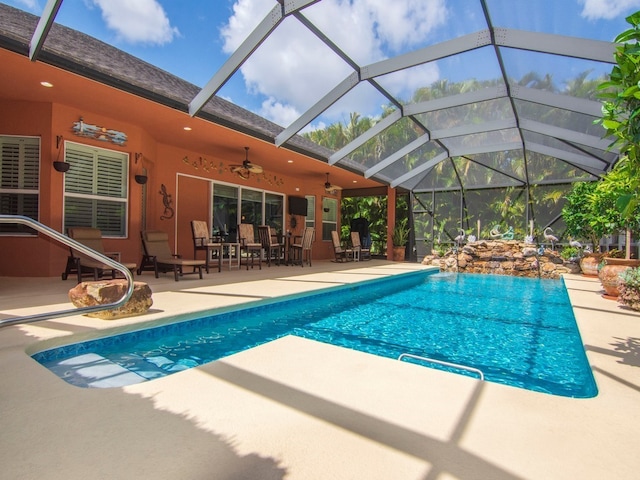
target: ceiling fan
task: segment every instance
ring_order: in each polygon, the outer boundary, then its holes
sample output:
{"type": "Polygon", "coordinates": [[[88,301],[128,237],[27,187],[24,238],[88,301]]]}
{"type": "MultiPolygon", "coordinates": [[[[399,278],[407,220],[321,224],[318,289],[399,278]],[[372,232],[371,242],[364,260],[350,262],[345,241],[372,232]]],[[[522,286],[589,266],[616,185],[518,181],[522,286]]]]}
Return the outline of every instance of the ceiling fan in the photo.
{"type": "Polygon", "coordinates": [[[325,189],[325,192],[332,195],[336,195],[341,189],[342,191],[342,187],[336,185],[332,185],[329,181],[329,173],[326,173],[327,177],[327,179],[324,185],[325,189]]]}
{"type": "Polygon", "coordinates": [[[250,173],[259,174],[263,172],[263,167],[252,163],[248,160],[248,155],[249,147],[245,147],[245,159],[242,164],[230,166],[230,171],[237,174],[239,176],[244,179],[249,179],[250,173]]]}

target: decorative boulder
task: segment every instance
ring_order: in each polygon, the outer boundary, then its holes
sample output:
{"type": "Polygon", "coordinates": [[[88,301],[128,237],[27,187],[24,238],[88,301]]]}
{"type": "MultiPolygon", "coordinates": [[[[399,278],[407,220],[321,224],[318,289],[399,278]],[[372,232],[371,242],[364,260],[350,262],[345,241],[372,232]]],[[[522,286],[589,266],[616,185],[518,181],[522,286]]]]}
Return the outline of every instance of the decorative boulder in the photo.
{"type": "MultiPolygon", "coordinates": [[[[127,280],[116,279],[112,280],[85,282],[80,283],[69,291],[69,298],[73,305],[78,308],[113,303],[121,299],[126,292],[127,288],[127,280]]],[[[149,286],[143,282],[134,282],[134,290],[130,299],[121,307],[88,313],[87,316],[108,320],[139,315],[147,312],[153,303],[152,298],[152,292],[149,286]]]]}
{"type": "MultiPolygon", "coordinates": [[[[508,275],[527,277],[558,278],[563,274],[572,271],[570,266],[565,266],[563,261],[557,252],[546,249],[541,252],[530,244],[512,240],[508,241],[498,240],[487,241],[483,240],[464,246],[461,254],[456,257],[456,251],[449,251],[439,263],[441,271],[451,271],[508,275]]],[[[432,255],[424,258],[423,264],[434,264],[432,255]]]]}

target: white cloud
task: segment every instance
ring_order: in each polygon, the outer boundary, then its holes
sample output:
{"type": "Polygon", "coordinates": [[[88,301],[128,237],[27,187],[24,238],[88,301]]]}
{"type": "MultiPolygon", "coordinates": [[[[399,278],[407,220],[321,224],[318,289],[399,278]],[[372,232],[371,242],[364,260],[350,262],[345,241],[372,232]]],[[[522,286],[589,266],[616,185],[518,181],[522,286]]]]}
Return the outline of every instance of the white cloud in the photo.
{"type": "Polygon", "coordinates": [[[625,12],[640,8],[640,0],[580,0],[584,5],[581,14],[584,17],[591,20],[604,19],[609,20],[621,15],[625,12]]]}
{"type": "Polygon", "coordinates": [[[285,127],[293,122],[301,114],[290,105],[285,105],[278,101],[272,97],[270,97],[262,103],[260,111],[256,112],[263,117],[267,118],[279,125],[285,127]]]}
{"type": "Polygon", "coordinates": [[[221,28],[221,35],[224,40],[223,51],[229,54],[233,53],[273,7],[275,3],[262,0],[238,0],[233,6],[233,14],[229,19],[228,24],[221,28]]]}
{"type": "Polygon", "coordinates": [[[417,89],[430,85],[437,81],[440,77],[440,71],[437,64],[433,63],[428,63],[408,69],[404,69],[385,76],[380,79],[380,83],[384,88],[395,96],[406,100],[410,99],[417,89]]]}
{"type": "Polygon", "coordinates": [[[298,111],[305,111],[324,95],[336,84],[353,71],[321,42],[295,21],[287,21],[278,30],[274,32],[261,48],[257,50],[241,69],[248,89],[252,93],[275,97],[281,102],[289,104],[298,111]],[[295,38],[295,42],[290,41],[295,38]]]}
{"type": "MultiPolygon", "coordinates": [[[[259,113],[285,127],[302,112],[307,110],[354,70],[334,53],[294,18],[287,18],[243,65],[241,70],[247,89],[251,94],[268,98],[259,113]]],[[[305,15],[353,60],[362,66],[379,61],[426,42],[435,29],[446,21],[448,13],[444,0],[325,0],[302,11],[305,15]]],[[[238,47],[275,4],[261,0],[238,0],[233,6],[233,14],[221,32],[225,52],[230,54],[238,47]]],[[[344,112],[336,111],[338,103],[331,110],[332,116],[348,118],[350,112],[357,111],[364,115],[370,115],[372,96],[368,94],[344,102],[344,112]]],[[[426,67],[427,76],[414,76],[402,79],[416,81],[420,86],[438,79],[438,68],[426,67]]]]}
{"type": "Polygon", "coordinates": [[[180,34],[177,28],[170,25],[170,21],[161,5],[155,0],[90,0],[101,10],[103,19],[109,29],[115,31],[118,37],[129,43],[153,44],[162,45],[170,42],[180,34]]]}
{"type": "Polygon", "coordinates": [[[397,51],[407,46],[414,46],[424,42],[435,28],[441,25],[447,20],[448,13],[444,0],[406,0],[390,2],[386,0],[365,0],[362,5],[370,11],[371,19],[378,35],[382,41],[388,44],[393,51],[397,51]]]}

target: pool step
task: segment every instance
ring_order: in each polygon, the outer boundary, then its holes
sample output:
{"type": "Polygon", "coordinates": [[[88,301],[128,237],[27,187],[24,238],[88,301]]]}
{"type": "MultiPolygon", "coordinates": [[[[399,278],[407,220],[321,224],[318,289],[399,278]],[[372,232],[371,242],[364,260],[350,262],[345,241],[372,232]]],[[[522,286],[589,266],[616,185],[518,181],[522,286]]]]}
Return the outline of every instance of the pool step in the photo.
{"type": "Polygon", "coordinates": [[[76,386],[88,388],[102,388],[117,387],[139,383],[146,381],[147,379],[95,353],[88,353],[61,360],[52,362],[46,366],[55,374],[69,383],[76,386]]]}

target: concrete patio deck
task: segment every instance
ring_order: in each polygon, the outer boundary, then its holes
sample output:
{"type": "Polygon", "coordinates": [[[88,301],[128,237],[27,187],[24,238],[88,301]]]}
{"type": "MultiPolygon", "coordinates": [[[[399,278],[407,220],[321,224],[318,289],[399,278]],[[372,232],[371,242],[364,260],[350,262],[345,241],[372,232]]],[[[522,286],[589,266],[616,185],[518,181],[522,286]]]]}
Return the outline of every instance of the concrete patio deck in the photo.
{"type": "MultiPolygon", "coordinates": [[[[413,479],[417,480],[482,479],[630,479],[640,477],[637,428],[640,415],[640,315],[601,297],[598,280],[570,274],[565,279],[585,346],[600,392],[592,399],[563,398],[504,386],[290,336],[209,364],[152,381],[120,388],[86,389],[70,386],[28,356],[45,345],[64,343],[69,335],[91,336],[107,328],[120,328],[177,315],[406,272],[425,266],[374,260],[360,263],[315,262],[312,268],[280,267],[210,273],[202,281],[191,275],[176,283],[170,274],[156,280],[149,272],[136,278],[151,284],[155,304],[147,315],[111,321],[75,316],[0,329],[0,478],[5,479],[289,479],[413,479]]],[[[71,308],[66,295],[75,282],[58,279],[0,278],[0,318],[71,308]]]]}

